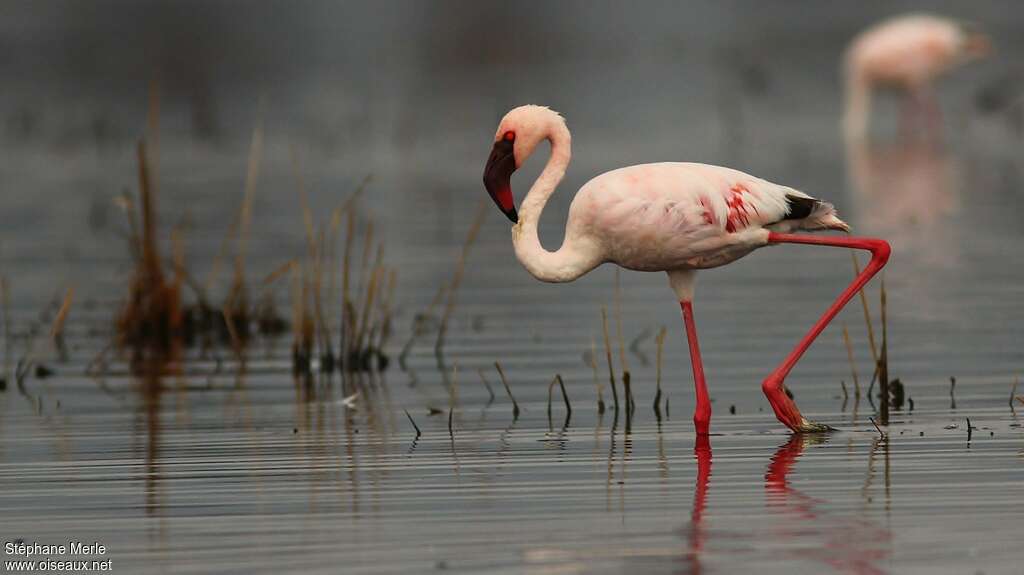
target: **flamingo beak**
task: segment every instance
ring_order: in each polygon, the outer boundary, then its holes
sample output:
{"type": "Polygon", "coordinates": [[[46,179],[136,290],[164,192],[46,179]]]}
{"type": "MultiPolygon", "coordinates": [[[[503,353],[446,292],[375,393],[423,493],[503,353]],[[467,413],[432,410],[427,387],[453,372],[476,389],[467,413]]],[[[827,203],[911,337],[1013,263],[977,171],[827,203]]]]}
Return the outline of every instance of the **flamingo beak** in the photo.
{"type": "Polygon", "coordinates": [[[513,150],[513,142],[502,138],[495,143],[484,170],[483,179],[484,184],[489,194],[502,212],[514,223],[518,223],[518,218],[511,189],[510,178],[516,168],[513,150]]]}

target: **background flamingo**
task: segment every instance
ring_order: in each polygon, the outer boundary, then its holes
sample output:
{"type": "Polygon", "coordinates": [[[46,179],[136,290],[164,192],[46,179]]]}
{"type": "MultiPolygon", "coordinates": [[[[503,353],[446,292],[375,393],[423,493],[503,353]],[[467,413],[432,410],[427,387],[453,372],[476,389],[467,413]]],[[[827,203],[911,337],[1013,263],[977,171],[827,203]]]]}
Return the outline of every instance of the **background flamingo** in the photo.
{"type": "Polygon", "coordinates": [[[970,60],[984,56],[992,49],[989,39],[970,24],[946,18],[923,14],[911,14],[888,19],[862,32],[851,43],[845,55],[846,109],[844,120],[844,130],[849,137],[861,137],[866,135],[870,113],[871,93],[877,87],[885,86],[905,91],[907,99],[905,121],[922,110],[934,125],[938,120],[938,109],[931,91],[931,81],[951,69],[970,60]]]}
{"type": "Polygon", "coordinates": [[[849,300],[886,262],[891,248],[883,239],[820,237],[788,233],[797,230],[849,230],[831,206],[794,189],[772,183],[729,168],[692,163],[661,163],[637,165],[612,171],[592,179],[579,190],[571,205],[562,246],[553,253],[542,248],[536,228],[543,208],[564,175],[571,157],[569,132],[561,116],[545,107],[524,106],[513,109],[501,120],[483,178],[490,196],[513,223],[512,236],[516,257],[533,276],[545,282],[571,282],[606,261],[637,271],[666,271],[682,309],[692,363],[697,403],[693,419],[698,434],[708,434],[711,413],[692,310],[695,270],[722,266],[768,244],[801,243],[871,250],[872,261],[839,296],[785,360],[764,380],[762,387],[778,419],[794,431],[820,431],[828,428],[805,419],[784,390],[782,381],[816,337],[849,300]],[[509,179],[544,139],[551,143],[550,159],[516,211],[509,179]]]}

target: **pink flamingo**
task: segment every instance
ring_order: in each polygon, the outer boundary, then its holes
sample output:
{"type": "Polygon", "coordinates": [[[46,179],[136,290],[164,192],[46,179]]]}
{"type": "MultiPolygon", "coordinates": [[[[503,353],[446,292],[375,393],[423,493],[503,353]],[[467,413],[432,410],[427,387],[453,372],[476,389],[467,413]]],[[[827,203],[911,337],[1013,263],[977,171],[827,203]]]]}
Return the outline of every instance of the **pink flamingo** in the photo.
{"type": "Polygon", "coordinates": [[[862,137],[866,134],[870,108],[871,91],[876,87],[891,87],[905,91],[909,97],[908,103],[925,110],[933,121],[937,121],[938,109],[930,89],[931,82],[942,74],[968,61],[985,56],[992,50],[989,38],[966,23],[927,14],[909,14],[888,19],[860,33],[851,43],[845,55],[846,97],[846,110],[844,118],[844,130],[849,137],[862,137]]]}
{"type": "Polygon", "coordinates": [[[501,120],[483,176],[485,187],[502,212],[513,222],[512,239],[517,258],[534,277],[545,282],[571,282],[606,261],[636,271],[666,271],[682,309],[696,389],[695,427],[698,434],[708,434],[711,412],[694,321],[692,304],[696,270],[726,265],[763,246],[784,243],[812,244],[870,250],[873,259],[814,325],[784,361],[764,380],[762,387],[778,419],[794,431],[823,431],[829,427],[806,420],[784,390],[783,380],[818,335],[850,299],[886,263],[891,249],[884,240],[854,237],[822,237],[789,233],[798,230],[849,230],[830,205],[794,189],[769,182],[732,169],[694,163],[651,163],[618,169],[593,178],[577,192],[570,209],[562,246],[555,252],[544,250],[536,232],[541,212],[564,175],[570,160],[570,134],[562,117],[546,107],[524,106],[513,109],[501,120]],[[516,212],[509,179],[544,139],[551,143],[550,159],[516,212]]]}

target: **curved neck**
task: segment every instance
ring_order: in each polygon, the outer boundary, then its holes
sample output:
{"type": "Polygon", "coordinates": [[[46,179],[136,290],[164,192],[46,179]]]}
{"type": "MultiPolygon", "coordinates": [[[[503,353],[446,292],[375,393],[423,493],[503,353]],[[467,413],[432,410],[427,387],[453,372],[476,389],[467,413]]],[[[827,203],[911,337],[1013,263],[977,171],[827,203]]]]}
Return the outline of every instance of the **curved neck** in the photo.
{"type": "Polygon", "coordinates": [[[551,142],[551,152],[548,162],[522,202],[519,212],[519,222],[512,228],[514,248],[517,258],[528,271],[539,280],[549,282],[565,282],[574,280],[594,267],[586,263],[585,258],[575,250],[567,234],[561,247],[555,252],[548,251],[541,245],[538,234],[538,222],[544,207],[564,176],[571,157],[571,138],[568,130],[562,122],[551,122],[544,137],[551,142]]]}

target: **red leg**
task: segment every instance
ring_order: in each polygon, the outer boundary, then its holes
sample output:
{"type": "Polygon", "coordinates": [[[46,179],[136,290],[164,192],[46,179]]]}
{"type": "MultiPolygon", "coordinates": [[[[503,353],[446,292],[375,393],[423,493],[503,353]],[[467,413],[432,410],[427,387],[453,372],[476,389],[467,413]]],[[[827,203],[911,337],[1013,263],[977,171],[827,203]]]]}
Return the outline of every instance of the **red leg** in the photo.
{"type": "Polygon", "coordinates": [[[859,290],[886,264],[891,251],[888,243],[883,240],[870,238],[819,236],[770,232],[768,240],[769,244],[791,243],[819,245],[869,250],[872,255],[871,261],[817,321],[790,354],[763,382],[762,388],[773,408],[778,419],[794,431],[822,431],[828,427],[813,423],[803,418],[795,404],[786,394],[783,385],[784,379],[816,338],[828,324],[859,290]]]}
{"type": "Polygon", "coordinates": [[[694,414],[694,424],[698,435],[708,435],[711,415],[711,406],[706,386],[702,363],[694,320],[691,301],[680,301],[686,331],[694,378],[696,397],[696,406],[694,414]]]}

